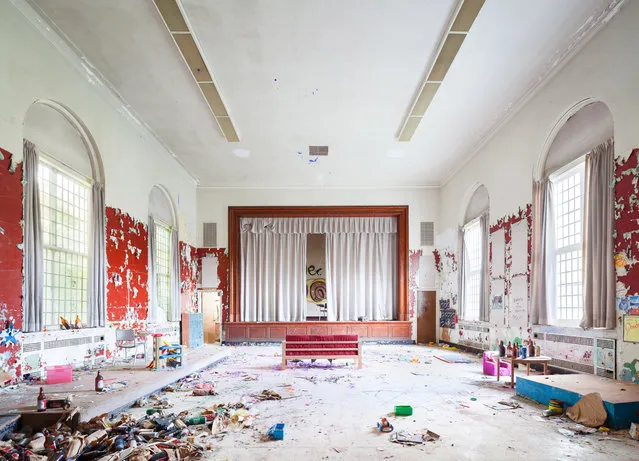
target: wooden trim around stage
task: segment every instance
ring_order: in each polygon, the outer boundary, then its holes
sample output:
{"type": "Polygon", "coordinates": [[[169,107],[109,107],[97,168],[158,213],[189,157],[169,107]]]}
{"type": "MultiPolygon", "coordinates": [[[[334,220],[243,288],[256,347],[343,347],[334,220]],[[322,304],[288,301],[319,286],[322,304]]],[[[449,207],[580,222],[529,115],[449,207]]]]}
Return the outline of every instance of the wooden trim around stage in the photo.
{"type": "Polygon", "coordinates": [[[276,342],[283,341],[287,334],[311,335],[358,334],[362,340],[379,340],[412,341],[411,322],[407,321],[352,322],[331,322],[313,321],[311,322],[232,322],[224,324],[224,342],[229,343],[253,341],[276,342]]]}
{"type": "Polygon", "coordinates": [[[230,291],[229,304],[229,322],[241,322],[240,311],[241,266],[240,259],[240,218],[245,217],[396,217],[398,237],[397,265],[398,273],[397,279],[398,287],[398,321],[408,321],[408,257],[409,251],[408,228],[408,206],[258,206],[254,207],[228,207],[228,238],[230,291]]]}

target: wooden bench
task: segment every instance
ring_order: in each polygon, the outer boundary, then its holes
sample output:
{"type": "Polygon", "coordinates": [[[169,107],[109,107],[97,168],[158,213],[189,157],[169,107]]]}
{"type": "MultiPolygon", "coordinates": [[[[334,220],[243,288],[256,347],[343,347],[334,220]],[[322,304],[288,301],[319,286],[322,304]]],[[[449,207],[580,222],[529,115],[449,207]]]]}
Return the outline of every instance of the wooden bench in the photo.
{"type": "Polygon", "coordinates": [[[317,359],[326,359],[330,360],[339,359],[353,359],[357,358],[358,364],[358,368],[362,368],[362,344],[357,335],[287,335],[285,340],[282,344],[282,369],[286,368],[288,360],[317,359]]]}

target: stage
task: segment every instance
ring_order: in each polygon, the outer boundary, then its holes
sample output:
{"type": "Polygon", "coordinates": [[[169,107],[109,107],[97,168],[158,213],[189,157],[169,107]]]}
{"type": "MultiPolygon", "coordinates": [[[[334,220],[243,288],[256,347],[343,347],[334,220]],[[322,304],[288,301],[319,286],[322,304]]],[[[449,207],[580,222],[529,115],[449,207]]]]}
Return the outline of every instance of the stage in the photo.
{"type": "Polygon", "coordinates": [[[287,334],[308,335],[356,334],[365,341],[389,341],[405,343],[412,343],[411,321],[375,321],[361,322],[357,321],[339,322],[317,321],[308,321],[304,322],[228,322],[223,325],[223,343],[262,342],[282,342],[287,334]]]}
{"type": "Polygon", "coordinates": [[[597,391],[601,396],[608,413],[607,426],[613,429],[629,428],[631,422],[639,421],[639,385],[631,383],[616,381],[592,375],[580,374],[566,374],[564,375],[536,376],[517,376],[516,387],[517,394],[527,397],[544,405],[548,405],[551,398],[564,401],[567,407],[573,405],[584,395],[597,391]]]}

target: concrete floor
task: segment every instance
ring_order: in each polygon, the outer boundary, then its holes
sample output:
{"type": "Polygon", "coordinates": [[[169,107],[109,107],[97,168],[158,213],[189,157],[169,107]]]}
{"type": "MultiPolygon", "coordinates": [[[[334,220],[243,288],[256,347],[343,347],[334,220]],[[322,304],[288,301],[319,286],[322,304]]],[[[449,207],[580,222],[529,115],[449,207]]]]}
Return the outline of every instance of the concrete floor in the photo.
{"type": "MultiPolygon", "coordinates": [[[[183,393],[166,393],[174,404],[172,411],[190,410],[194,413],[218,403],[234,403],[245,397],[253,410],[259,412],[252,427],[231,429],[222,439],[215,441],[213,450],[206,453],[205,459],[218,460],[382,460],[386,459],[409,460],[425,458],[439,460],[517,460],[524,459],[567,460],[638,459],[639,442],[630,439],[626,431],[571,436],[572,422],[564,418],[541,418],[543,407],[516,397],[513,390],[482,374],[480,360],[473,355],[471,364],[449,364],[433,358],[443,349],[420,346],[364,345],[364,368],[360,370],[344,361],[336,361],[333,368],[326,362],[292,364],[284,371],[280,370],[279,346],[229,347],[230,359],[203,373],[204,377],[215,382],[219,395],[212,397],[196,397],[183,393]],[[389,441],[389,436],[378,432],[374,426],[381,417],[389,415],[397,404],[412,405],[414,412],[412,417],[388,417],[396,429],[418,432],[428,428],[441,436],[440,440],[417,446],[403,446],[389,441]],[[274,423],[286,423],[285,439],[281,441],[262,441],[262,436],[274,423]],[[289,397],[280,401],[257,401],[250,395],[270,388],[289,397]],[[486,406],[513,399],[523,406],[518,409],[495,410],[486,406]]],[[[142,416],[144,409],[133,409],[134,416],[142,416]]]]}

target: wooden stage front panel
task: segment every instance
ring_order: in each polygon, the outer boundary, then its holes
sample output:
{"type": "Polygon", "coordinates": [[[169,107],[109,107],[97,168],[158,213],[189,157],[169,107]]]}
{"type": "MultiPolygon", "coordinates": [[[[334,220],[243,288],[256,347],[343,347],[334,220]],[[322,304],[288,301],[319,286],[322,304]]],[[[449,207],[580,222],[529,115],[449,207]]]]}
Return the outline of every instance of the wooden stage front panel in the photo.
{"type": "Polygon", "coordinates": [[[364,340],[372,341],[376,340],[410,342],[412,338],[411,331],[411,322],[407,321],[339,322],[314,321],[305,322],[230,322],[223,325],[225,343],[232,343],[252,341],[265,342],[279,342],[285,339],[286,334],[315,335],[348,334],[357,334],[364,340]]]}

